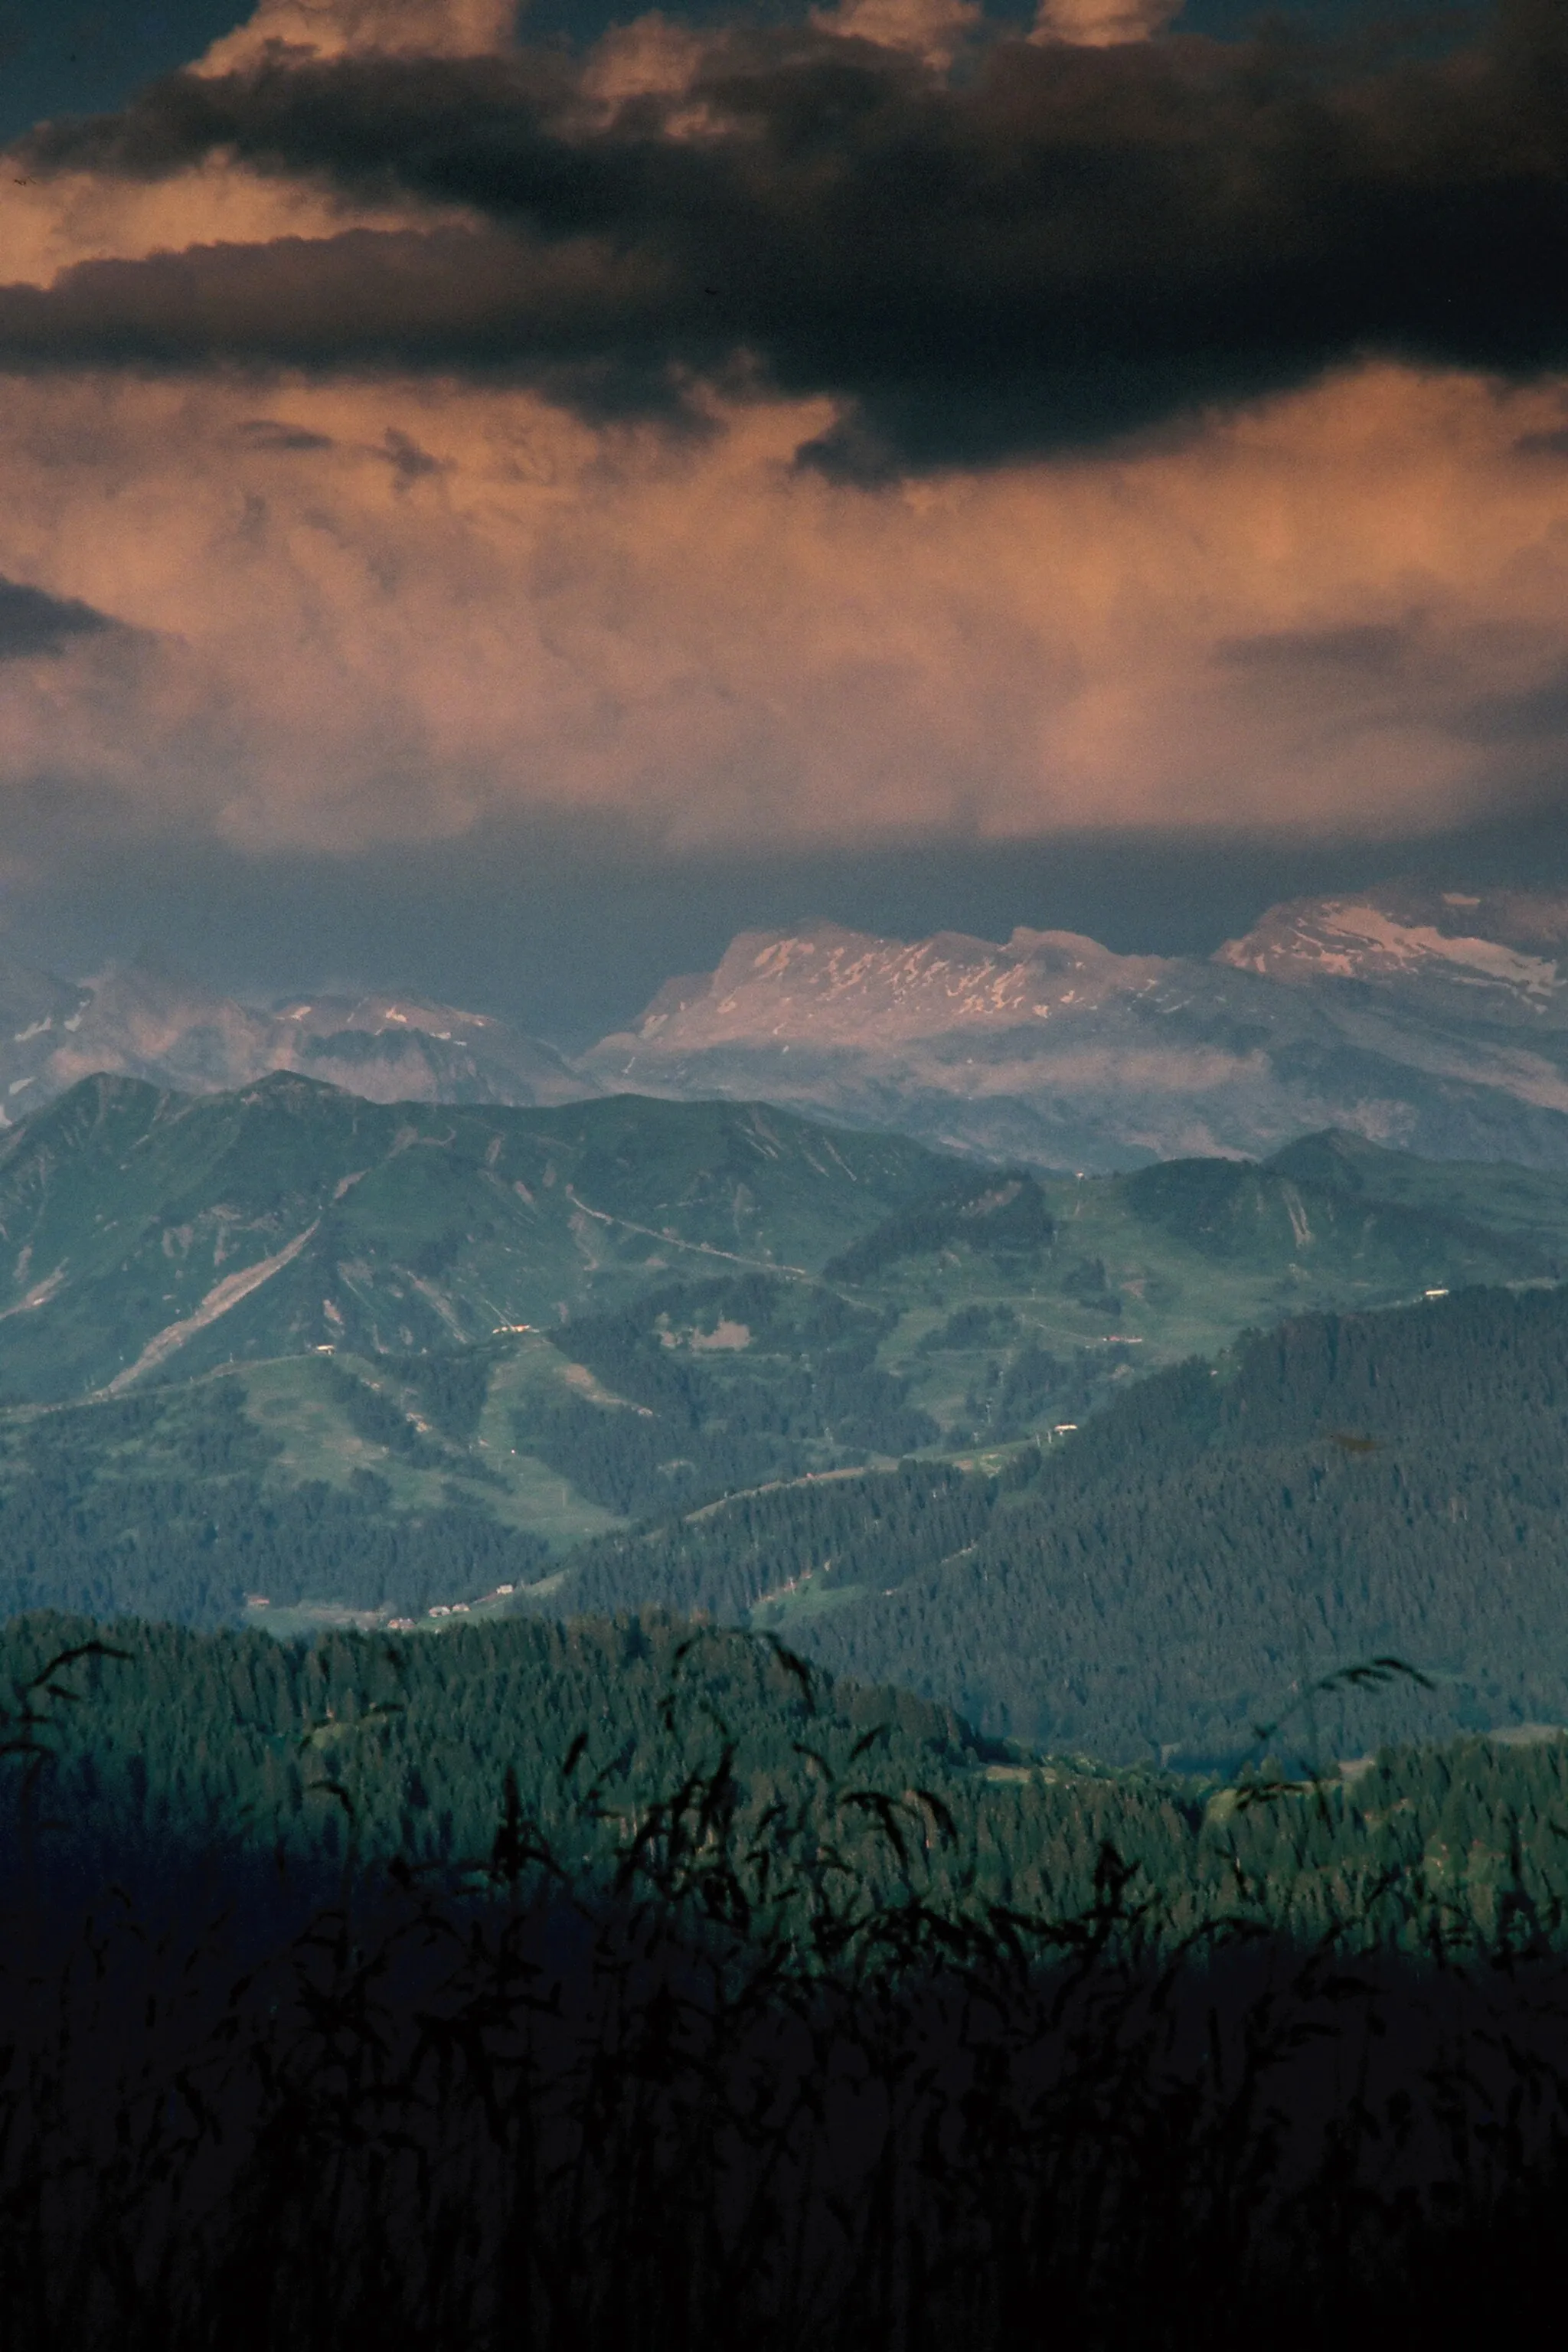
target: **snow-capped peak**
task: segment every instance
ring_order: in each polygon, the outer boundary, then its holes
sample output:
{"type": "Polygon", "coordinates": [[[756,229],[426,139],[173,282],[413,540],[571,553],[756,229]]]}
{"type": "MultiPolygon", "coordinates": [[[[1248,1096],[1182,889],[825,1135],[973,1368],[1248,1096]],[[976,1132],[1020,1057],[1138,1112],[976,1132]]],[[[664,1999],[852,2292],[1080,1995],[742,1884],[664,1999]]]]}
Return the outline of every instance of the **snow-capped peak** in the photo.
{"type": "Polygon", "coordinates": [[[1252,932],[1220,948],[1215,960],[1288,984],[1340,979],[1386,982],[1405,979],[1441,979],[1453,985],[1504,990],[1542,1005],[1553,997],[1561,984],[1558,960],[1530,951],[1506,937],[1510,925],[1506,902],[1496,908],[1489,937],[1479,927],[1493,911],[1480,898],[1445,892],[1415,906],[1358,898],[1296,901],[1269,910],[1252,932]]]}

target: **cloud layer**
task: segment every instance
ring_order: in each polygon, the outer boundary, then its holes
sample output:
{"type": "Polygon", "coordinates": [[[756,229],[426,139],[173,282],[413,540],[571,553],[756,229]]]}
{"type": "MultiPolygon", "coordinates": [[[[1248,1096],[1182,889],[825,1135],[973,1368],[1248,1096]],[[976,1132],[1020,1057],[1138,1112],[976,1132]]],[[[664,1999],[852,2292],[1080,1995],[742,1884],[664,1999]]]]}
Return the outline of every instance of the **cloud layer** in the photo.
{"type": "Polygon", "coordinates": [[[1568,247],[1568,22],[1552,0],[1510,0],[1474,50],[1382,67],[1297,45],[1116,38],[1143,19],[1056,6],[1045,23],[1089,38],[980,41],[963,75],[948,70],[971,12],[861,3],[795,26],[644,38],[638,54],[661,68],[627,79],[626,40],[578,59],[546,51],[448,52],[497,31],[489,9],[457,16],[439,54],[409,55],[410,11],[387,14],[389,46],[329,53],[255,39],[234,47],[231,69],[168,78],[116,116],[45,127],[24,150],[27,170],[158,182],[230,157],[261,175],[312,184],[350,202],[464,207],[477,225],[422,254],[417,239],[284,240],[248,252],[228,244],[68,272],[49,289],[0,295],[0,352],[18,361],[206,362],[224,357],[331,367],[501,368],[589,412],[665,413],[701,380],[742,367],[786,397],[828,396],[853,413],[813,454],[840,472],[931,467],[1071,446],[1210,404],[1300,383],[1366,353],[1528,374],[1568,358],[1561,271],[1568,247]]]}
{"type": "Polygon", "coordinates": [[[109,618],[77,600],[54,597],[38,589],[0,577],[0,661],[31,656],[58,655],[74,639],[99,635],[114,627],[109,618]]]}
{"type": "Polygon", "coordinates": [[[0,789],[17,809],[62,793],[104,825],[167,826],[258,851],[358,852],[521,817],[610,825],[653,854],[1124,828],[1392,837],[1552,800],[1568,751],[1568,125],[1557,7],[1513,6],[1464,55],[1357,64],[1325,53],[1159,36],[1163,8],[1052,2],[1027,39],[996,37],[972,0],[849,0],[770,32],[645,18],[580,55],[520,47],[500,0],[435,9],[416,0],[268,0],[250,26],[114,117],[38,130],[0,189],[0,789]]]}
{"type": "Polygon", "coordinates": [[[343,847],[460,831],[482,814],[619,812],[652,844],[801,843],[952,830],[994,837],[1103,824],[1349,832],[1412,829],[1551,787],[1568,736],[1568,466],[1548,443],[1565,412],[1558,394],[1363,370],[1210,430],[1199,442],[1063,464],[1006,467],[867,494],[801,471],[792,455],[826,411],[747,400],[683,442],[637,425],[591,427],[534,395],[439,382],[102,376],[13,383],[0,416],[0,569],[58,614],[69,596],[123,625],[5,668],[0,740],[10,777],[88,776],[152,818],[199,823],[238,843],[343,847]]]}

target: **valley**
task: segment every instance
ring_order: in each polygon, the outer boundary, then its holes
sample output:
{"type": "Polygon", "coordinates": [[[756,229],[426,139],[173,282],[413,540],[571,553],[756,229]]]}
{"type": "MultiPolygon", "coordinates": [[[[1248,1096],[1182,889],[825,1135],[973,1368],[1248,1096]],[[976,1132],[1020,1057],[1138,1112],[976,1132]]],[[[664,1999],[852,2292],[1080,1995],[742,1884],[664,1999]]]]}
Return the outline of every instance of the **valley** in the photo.
{"type": "Polygon", "coordinates": [[[1568,1179],[1546,1170],[1426,1161],[1335,1130],[1298,1139],[1269,1160],[1190,1159],[1097,1178],[978,1165],[897,1137],[826,1128],[770,1107],[619,1097],[554,1108],[381,1106],[280,1074],[231,1094],[181,1097],[129,1079],[89,1079],[18,1127],[0,1147],[0,1218],[12,1278],[0,1325],[0,1588],[7,1615],[41,1606],[300,1635],[658,1607],[780,1635],[842,1674],[908,1686],[1026,1748],[1224,1760],[1289,1688],[1352,1654],[1398,1649],[1431,1684],[1339,1706],[1335,1752],[1360,1753],[1388,1726],[1413,1735],[1568,1718],[1568,1592],[1559,1594],[1553,1517],[1568,1481],[1555,1403],[1568,1255],[1568,1179]]]}

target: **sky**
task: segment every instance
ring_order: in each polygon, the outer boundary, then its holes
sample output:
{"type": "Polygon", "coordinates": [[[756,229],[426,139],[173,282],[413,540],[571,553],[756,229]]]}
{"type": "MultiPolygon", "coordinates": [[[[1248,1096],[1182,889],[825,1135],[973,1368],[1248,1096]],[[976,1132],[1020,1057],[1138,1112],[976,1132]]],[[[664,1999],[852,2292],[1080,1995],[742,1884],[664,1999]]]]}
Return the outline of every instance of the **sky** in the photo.
{"type": "Polygon", "coordinates": [[[1387,10],[1337,0],[1255,13],[1237,0],[845,0],[639,13],[548,0],[271,0],[97,7],[0,4],[0,952],[79,972],[145,944],[252,996],[336,982],[405,987],[508,1013],[570,1044],[623,1021],[667,974],[710,966],[735,929],[822,917],[887,931],[1075,928],[1123,948],[1205,952],[1278,898],[1404,874],[1568,884],[1568,5],[1387,10]]]}

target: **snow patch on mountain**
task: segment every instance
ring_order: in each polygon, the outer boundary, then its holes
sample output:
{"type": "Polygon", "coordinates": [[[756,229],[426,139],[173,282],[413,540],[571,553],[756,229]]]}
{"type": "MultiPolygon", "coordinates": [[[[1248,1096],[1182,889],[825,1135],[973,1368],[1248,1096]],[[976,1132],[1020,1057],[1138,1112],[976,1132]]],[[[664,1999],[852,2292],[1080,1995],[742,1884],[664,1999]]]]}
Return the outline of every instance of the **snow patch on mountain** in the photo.
{"type": "MultiPolygon", "coordinates": [[[[98,1072],[136,1077],[184,1092],[213,1092],[246,1086],[275,1072],[296,1072],[379,1102],[485,1102],[519,1107],[563,1104],[593,1097],[599,1088],[549,1046],[497,1019],[449,1006],[382,995],[299,997],[272,1011],[243,1005],[147,958],[74,984],[19,967],[0,965],[0,1098],[28,1091],[29,1108],[98,1072]]],[[[0,1106],[0,1127],[11,1123],[0,1106]]]]}
{"type": "Polygon", "coordinates": [[[646,1045],[664,1054],[741,1043],[859,1043],[872,1031],[881,1041],[936,1037],[973,1027],[1002,1029],[1047,1023],[1064,1007],[1082,1007],[1107,995],[1150,990],[1173,968],[1163,958],[1117,955],[1091,940],[1068,932],[1016,930],[1005,946],[950,931],[911,944],[824,924],[795,931],[740,934],[710,976],[681,979],[662,987],[631,1031],[605,1040],[588,1062],[595,1068],[622,1050],[622,1075],[635,1076],[637,1055],[646,1045]]]}
{"type": "MultiPolygon", "coordinates": [[[[1430,972],[1435,963],[1461,986],[1504,986],[1538,999],[1550,1000],[1561,984],[1556,961],[1524,952],[1496,939],[1444,931],[1433,924],[1401,919],[1394,911],[1365,900],[1317,901],[1299,915],[1292,909],[1275,909],[1246,938],[1225,944],[1215,960],[1289,983],[1322,979],[1363,980],[1430,972]]],[[[1442,898],[1446,908],[1475,907],[1481,902],[1464,894],[1447,893],[1442,898]]]]}
{"type": "Polygon", "coordinates": [[[611,1087],[681,1097],[766,1098],[858,1125],[894,1128],[937,1144],[1057,1169],[1111,1169],[1193,1153],[1266,1155],[1300,1134],[1332,1126],[1428,1155],[1568,1166],[1568,895],[1433,890],[1400,887],[1277,906],[1209,960],[1121,954],[1079,934],[1018,927],[1004,944],[949,932],[909,942],[820,924],[735,938],[714,972],[668,982],[631,1028],[604,1039],[583,1064],[611,1087]]]}

